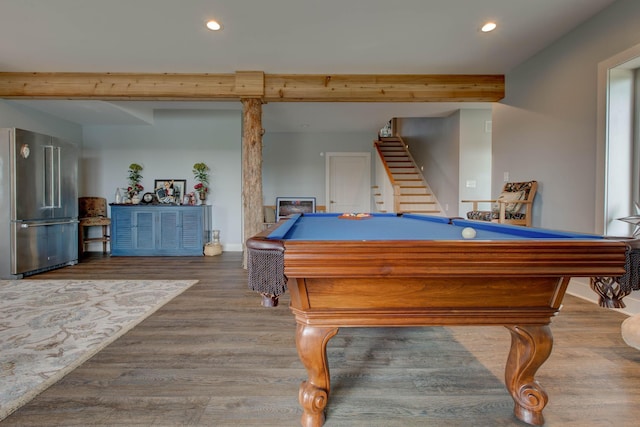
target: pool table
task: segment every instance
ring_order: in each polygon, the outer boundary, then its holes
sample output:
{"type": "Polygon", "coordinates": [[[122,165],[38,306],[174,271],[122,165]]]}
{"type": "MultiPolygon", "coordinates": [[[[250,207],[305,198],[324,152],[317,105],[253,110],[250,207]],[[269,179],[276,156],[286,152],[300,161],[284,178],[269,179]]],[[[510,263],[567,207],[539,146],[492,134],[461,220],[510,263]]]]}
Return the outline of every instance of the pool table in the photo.
{"type": "Polygon", "coordinates": [[[551,318],[558,312],[571,276],[621,276],[624,272],[626,243],[597,236],[422,215],[371,214],[358,217],[335,214],[303,214],[294,216],[247,240],[249,286],[275,300],[287,287],[291,296],[290,308],[297,321],[296,344],[298,353],[309,377],[300,385],[299,398],[303,411],[301,423],[306,427],[317,427],[324,424],[326,407],[330,394],[330,377],[326,351],[328,343],[341,327],[392,327],[478,325],[503,325],[510,331],[511,345],[505,370],[505,383],[515,403],[514,415],[528,424],[540,425],[544,423],[542,411],[548,400],[547,394],[534,377],[552,350],[551,318]],[[475,238],[462,238],[462,230],[468,227],[475,229],[475,238]]]}

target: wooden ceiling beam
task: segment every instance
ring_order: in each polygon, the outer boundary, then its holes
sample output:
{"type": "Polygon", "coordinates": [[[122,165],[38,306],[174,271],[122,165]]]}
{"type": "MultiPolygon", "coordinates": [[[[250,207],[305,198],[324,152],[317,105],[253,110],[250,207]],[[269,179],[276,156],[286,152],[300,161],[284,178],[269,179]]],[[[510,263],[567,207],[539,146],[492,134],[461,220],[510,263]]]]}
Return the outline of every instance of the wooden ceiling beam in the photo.
{"type": "Polygon", "coordinates": [[[286,75],[265,75],[265,101],[343,102],[496,102],[504,97],[504,76],[500,75],[286,75]]]}
{"type": "Polygon", "coordinates": [[[119,100],[232,100],[239,99],[234,91],[236,79],[235,74],[154,74],[120,73],[38,73],[3,72],[0,75],[0,98],[15,99],[86,99],[119,100]]]}
{"type": "Polygon", "coordinates": [[[240,71],[234,74],[151,74],[129,73],[56,73],[0,72],[0,98],[11,99],[90,99],[113,100],[200,100],[204,101],[237,100],[250,97],[259,98],[266,102],[496,102],[504,97],[504,75],[496,75],[337,75],[265,74],[259,71],[240,71]]]}

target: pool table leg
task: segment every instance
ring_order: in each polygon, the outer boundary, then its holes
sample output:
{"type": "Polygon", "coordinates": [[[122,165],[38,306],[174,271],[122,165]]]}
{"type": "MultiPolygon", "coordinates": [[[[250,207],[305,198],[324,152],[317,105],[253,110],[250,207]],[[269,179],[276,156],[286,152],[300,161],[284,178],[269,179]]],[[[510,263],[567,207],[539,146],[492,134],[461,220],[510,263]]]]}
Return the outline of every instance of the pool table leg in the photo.
{"type": "Polygon", "coordinates": [[[297,324],[296,344],[299,356],[308,373],[308,381],[303,381],[299,390],[299,401],[303,409],[301,423],[303,427],[319,427],[323,425],[325,420],[324,411],[328,400],[330,388],[330,376],[326,353],[327,342],[338,332],[338,327],[314,327],[301,324],[297,324]]]}
{"type": "Polygon", "coordinates": [[[505,371],[505,379],[506,385],[515,402],[514,413],[517,418],[529,424],[538,425],[544,424],[544,418],[541,412],[548,402],[548,396],[542,387],[534,378],[536,372],[549,356],[552,349],[553,339],[549,325],[515,325],[507,327],[511,334],[511,347],[505,371]]]}

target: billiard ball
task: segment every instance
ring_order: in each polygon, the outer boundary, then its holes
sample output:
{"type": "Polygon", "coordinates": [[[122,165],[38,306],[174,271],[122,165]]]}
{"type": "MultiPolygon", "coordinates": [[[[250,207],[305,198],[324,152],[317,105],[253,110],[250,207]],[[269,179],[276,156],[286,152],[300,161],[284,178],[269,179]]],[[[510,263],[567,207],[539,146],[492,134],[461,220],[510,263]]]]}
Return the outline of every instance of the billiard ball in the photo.
{"type": "Polygon", "coordinates": [[[473,239],[476,235],[476,230],[470,227],[465,227],[462,231],[462,237],[465,239],[473,239]]]}

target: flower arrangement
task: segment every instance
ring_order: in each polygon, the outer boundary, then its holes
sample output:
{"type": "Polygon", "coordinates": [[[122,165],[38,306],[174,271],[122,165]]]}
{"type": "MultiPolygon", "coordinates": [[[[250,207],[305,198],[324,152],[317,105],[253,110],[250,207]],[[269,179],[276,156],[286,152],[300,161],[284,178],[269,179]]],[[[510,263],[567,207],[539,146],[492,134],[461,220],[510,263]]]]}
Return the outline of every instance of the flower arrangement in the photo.
{"type": "Polygon", "coordinates": [[[198,192],[200,193],[204,193],[208,192],[208,187],[205,187],[202,183],[198,183],[194,185],[194,189],[198,192]]]}
{"type": "Polygon", "coordinates": [[[209,174],[210,168],[204,163],[195,163],[193,166],[193,171],[195,179],[198,182],[194,185],[194,189],[199,193],[207,193],[209,189],[208,190],[209,178],[209,174]]]}
{"type": "Polygon", "coordinates": [[[144,190],[144,187],[139,183],[142,178],[141,172],[143,168],[142,166],[136,163],[132,163],[129,167],[128,174],[128,186],[126,190],[129,198],[131,198],[135,195],[144,190]]]}

